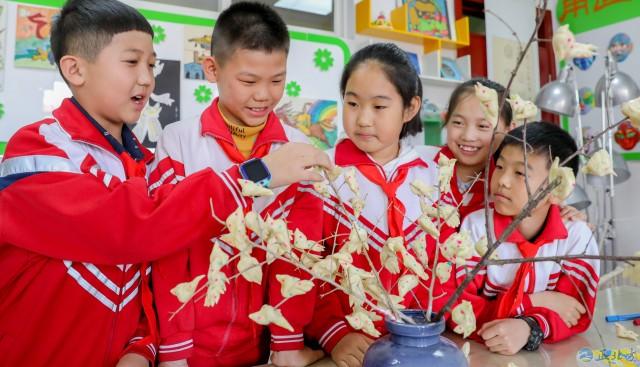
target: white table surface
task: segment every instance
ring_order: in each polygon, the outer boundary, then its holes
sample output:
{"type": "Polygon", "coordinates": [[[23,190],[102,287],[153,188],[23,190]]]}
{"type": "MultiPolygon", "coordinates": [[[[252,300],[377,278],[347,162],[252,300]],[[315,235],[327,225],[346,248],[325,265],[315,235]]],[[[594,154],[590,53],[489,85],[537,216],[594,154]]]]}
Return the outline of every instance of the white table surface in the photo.
{"type": "MultiPolygon", "coordinates": [[[[640,288],[627,286],[621,286],[599,291],[592,325],[586,332],[574,336],[564,341],[553,344],[542,344],[538,351],[532,352],[522,351],[512,356],[503,356],[488,351],[484,345],[471,341],[470,363],[471,367],[507,367],[509,362],[513,362],[519,367],[581,367],[576,358],[577,353],[581,348],[602,349],[602,343],[598,335],[598,329],[607,348],[612,349],[633,347],[636,351],[640,350],[640,342],[635,342],[625,339],[621,339],[616,336],[614,323],[608,323],[604,320],[606,315],[617,314],[636,313],[640,312],[640,288]]],[[[316,363],[311,367],[336,367],[330,359],[326,358],[316,363]]],[[[464,343],[463,339],[452,333],[447,332],[446,336],[460,346],[464,343]]],[[[631,321],[620,322],[630,329],[640,334],[640,327],[634,326],[631,321]]]]}

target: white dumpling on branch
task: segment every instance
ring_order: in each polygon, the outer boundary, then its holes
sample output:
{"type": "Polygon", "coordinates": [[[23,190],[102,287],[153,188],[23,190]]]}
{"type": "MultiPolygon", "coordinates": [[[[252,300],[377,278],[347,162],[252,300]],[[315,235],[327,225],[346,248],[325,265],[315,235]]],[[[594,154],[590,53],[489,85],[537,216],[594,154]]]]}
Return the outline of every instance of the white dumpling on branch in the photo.
{"type": "Polygon", "coordinates": [[[354,213],[354,215],[357,219],[361,214],[365,206],[365,200],[359,197],[354,197],[349,200],[354,213]]]}
{"type": "Polygon", "coordinates": [[[348,240],[342,247],[341,251],[345,251],[349,253],[356,253],[360,254],[368,249],[368,234],[364,228],[356,224],[351,229],[348,240]]]}
{"type": "Polygon", "coordinates": [[[243,179],[239,179],[237,180],[241,187],[241,192],[243,196],[250,197],[255,197],[272,196],[274,195],[273,191],[258,184],[252,181],[243,179]]]}
{"type": "Polygon", "coordinates": [[[352,328],[356,330],[360,330],[375,338],[379,337],[381,334],[375,327],[374,323],[369,313],[363,310],[359,309],[350,314],[346,316],[347,321],[352,328]]]}
{"type": "Polygon", "coordinates": [[[483,236],[475,243],[474,247],[476,251],[476,253],[480,256],[484,256],[484,255],[488,250],[488,241],[486,236],[487,235],[483,236]]]}
{"type": "Polygon", "coordinates": [[[405,274],[399,278],[398,283],[398,288],[399,294],[402,298],[409,292],[413,290],[419,283],[419,280],[417,276],[412,274],[405,274]]]}
{"type": "Polygon", "coordinates": [[[521,122],[535,118],[537,116],[538,110],[537,106],[533,102],[526,100],[522,99],[518,94],[515,94],[511,96],[511,98],[506,100],[510,103],[513,113],[513,120],[517,122],[521,122]]]}
{"type": "Polygon", "coordinates": [[[266,237],[267,233],[265,233],[266,227],[265,223],[261,216],[257,212],[253,211],[249,211],[245,216],[244,220],[246,227],[261,238],[266,237]]]}
{"type": "Polygon", "coordinates": [[[583,168],[583,173],[596,176],[616,175],[613,168],[613,164],[612,159],[607,150],[601,149],[594,153],[583,168]]]}
{"type": "Polygon", "coordinates": [[[455,307],[453,309],[451,313],[451,320],[457,324],[455,328],[454,327],[454,332],[461,334],[463,338],[467,338],[476,328],[476,320],[472,304],[468,301],[463,301],[455,307]]]}
{"type": "Polygon", "coordinates": [[[356,197],[360,197],[360,190],[358,182],[357,183],[355,168],[351,167],[345,170],[344,171],[344,179],[347,185],[351,191],[356,197]]]}
{"type": "Polygon", "coordinates": [[[305,251],[309,251],[320,252],[324,250],[324,246],[314,241],[308,240],[302,231],[296,228],[294,232],[294,242],[293,244],[295,248],[305,251]]]}
{"type": "Polygon", "coordinates": [[[335,164],[331,170],[324,169],[326,176],[329,181],[334,182],[343,172],[343,171],[342,167],[336,165],[335,164]]]}
{"type": "Polygon", "coordinates": [[[438,178],[439,186],[441,194],[446,193],[451,193],[451,188],[450,181],[454,174],[455,164],[457,160],[454,158],[449,158],[442,154],[441,154],[438,161],[438,178]]]}
{"type": "Polygon", "coordinates": [[[422,198],[428,198],[432,196],[435,191],[435,188],[426,184],[425,182],[419,179],[416,179],[410,183],[410,188],[413,194],[422,198]]]}
{"type": "Polygon", "coordinates": [[[300,260],[305,268],[310,269],[317,263],[321,260],[321,256],[311,253],[307,252],[303,252],[300,257],[300,260]]]}
{"type": "Polygon", "coordinates": [[[412,248],[418,260],[422,265],[427,268],[429,259],[428,256],[427,247],[426,234],[422,233],[415,238],[410,244],[410,248],[412,248]]]}
{"type": "Polygon", "coordinates": [[[569,28],[569,25],[561,25],[556,31],[553,36],[552,41],[554,52],[558,61],[566,60],[567,61],[576,58],[591,58],[596,54],[597,50],[596,46],[589,44],[577,43],[574,35],[569,28]]]}
{"type": "Polygon", "coordinates": [[[217,304],[222,294],[224,294],[226,290],[226,285],[228,281],[226,274],[221,271],[215,270],[210,269],[207,276],[208,280],[208,284],[204,302],[204,307],[212,307],[217,304]]]}
{"type": "Polygon", "coordinates": [[[616,336],[619,338],[627,339],[635,341],[638,341],[638,334],[633,331],[628,329],[623,325],[619,323],[615,323],[616,332],[616,336]]]}
{"type": "Polygon", "coordinates": [[[362,305],[366,296],[363,281],[374,276],[369,272],[365,271],[352,265],[347,265],[344,269],[343,274],[344,276],[341,282],[341,285],[349,290],[349,301],[351,306],[358,305],[362,305]]]}
{"type": "Polygon", "coordinates": [[[229,255],[222,249],[220,245],[216,242],[212,248],[209,258],[209,270],[219,270],[227,264],[229,260],[229,255]]]}
{"type": "Polygon", "coordinates": [[[415,257],[406,250],[401,252],[404,266],[411,271],[420,278],[426,281],[429,277],[420,263],[419,264],[415,257]]]}
{"type": "Polygon", "coordinates": [[[229,245],[235,248],[240,252],[249,252],[252,248],[252,243],[247,236],[245,232],[235,231],[237,232],[225,233],[218,238],[223,241],[229,245]]]}
{"type": "Polygon", "coordinates": [[[314,264],[311,270],[314,276],[325,279],[334,279],[335,275],[338,271],[341,265],[348,265],[352,263],[352,258],[350,254],[346,253],[339,252],[325,257],[314,264]]]}
{"type": "Polygon", "coordinates": [[[225,221],[226,227],[230,233],[241,232],[246,232],[246,229],[244,221],[244,216],[242,208],[238,207],[235,211],[230,214],[225,221]]]}
{"type": "Polygon", "coordinates": [[[260,310],[249,315],[249,318],[258,324],[266,326],[270,324],[274,324],[291,332],[295,331],[294,330],[290,323],[285,319],[280,310],[273,307],[265,304],[261,308],[260,310]]]}
{"type": "Polygon", "coordinates": [[[475,95],[479,100],[486,119],[492,126],[494,129],[497,125],[499,116],[498,115],[498,95],[496,90],[492,88],[487,87],[478,82],[475,86],[475,95]]]}
{"type": "Polygon", "coordinates": [[[465,265],[467,260],[473,256],[474,250],[474,246],[468,233],[469,232],[461,231],[460,232],[454,233],[442,244],[442,253],[445,258],[459,266],[465,265]]]}
{"type": "Polygon", "coordinates": [[[551,194],[563,202],[570,195],[574,188],[575,184],[575,177],[572,169],[568,167],[559,167],[559,159],[560,158],[556,157],[549,171],[549,183],[551,183],[558,179],[560,180],[560,184],[552,190],[551,194]]]}
{"type": "Polygon", "coordinates": [[[452,264],[448,262],[441,262],[436,265],[436,275],[441,283],[443,283],[447,282],[450,278],[452,270],[452,264]]]}
{"type": "Polygon", "coordinates": [[[420,202],[421,212],[425,215],[431,218],[438,218],[438,209],[424,200],[420,200],[420,202]]]}
{"type": "Polygon", "coordinates": [[[273,239],[282,245],[287,246],[291,245],[291,235],[287,227],[286,222],[282,219],[275,219],[268,217],[265,223],[268,229],[269,235],[269,239],[273,239]]]}
{"type": "Polygon", "coordinates": [[[277,274],[276,278],[281,284],[280,290],[283,297],[288,298],[308,293],[312,289],[314,285],[311,280],[305,280],[295,277],[284,274],[277,274]]]}
{"type": "Polygon", "coordinates": [[[622,104],[621,110],[624,115],[631,120],[632,125],[637,128],[640,128],[640,97],[639,97],[627,102],[622,104]]]}
{"type": "Polygon", "coordinates": [[[202,279],[206,276],[204,274],[196,276],[193,280],[188,282],[180,283],[170,290],[171,294],[172,294],[178,298],[179,302],[184,303],[190,300],[193,296],[201,279],[202,279]]]}
{"type": "Polygon", "coordinates": [[[433,237],[433,238],[438,239],[439,235],[439,231],[437,227],[433,222],[431,218],[425,215],[421,215],[418,219],[418,223],[422,230],[433,237]]]}
{"type": "Polygon", "coordinates": [[[314,182],[313,185],[314,188],[318,193],[328,199],[331,195],[329,189],[329,187],[327,183],[323,181],[319,182],[314,182]]]}
{"type": "Polygon", "coordinates": [[[239,274],[248,281],[257,284],[261,284],[263,275],[261,266],[258,260],[252,256],[244,254],[240,256],[240,259],[237,264],[237,269],[239,274]]]}
{"type": "Polygon", "coordinates": [[[457,207],[447,204],[442,203],[436,210],[439,214],[441,219],[445,221],[445,222],[449,227],[456,228],[460,225],[460,216],[457,207]]]}
{"type": "Polygon", "coordinates": [[[392,274],[397,274],[400,272],[399,263],[397,255],[397,252],[404,249],[403,241],[404,241],[402,237],[392,237],[387,240],[380,253],[380,261],[384,268],[385,268],[392,274]]]}

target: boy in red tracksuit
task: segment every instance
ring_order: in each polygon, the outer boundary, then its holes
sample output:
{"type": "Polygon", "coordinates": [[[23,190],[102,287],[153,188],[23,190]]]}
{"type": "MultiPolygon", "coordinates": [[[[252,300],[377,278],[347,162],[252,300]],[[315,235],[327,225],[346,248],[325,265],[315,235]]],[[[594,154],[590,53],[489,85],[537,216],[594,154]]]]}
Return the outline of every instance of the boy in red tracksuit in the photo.
{"type": "MultiPolygon", "coordinates": [[[[125,123],[136,122],[154,87],[152,68],[156,60],[152,44],[153,30],[144,17],[133,8],[114,0],[70,0],[62,9],[52,28],[52,49],[61,74],[72,90],[74,98],[65,100],[52,116],[20,129],[10,140],[0,168],[0,338],[0,366],[147,366],[155,361],[157,350],[157,334],[151,296],[147,283],[150,267],[145,263],[184,248],[189,242],[202,241],[220,233],[222,227],[212,218],[211,210],[223,220],[240,205],[232,198],[241,194],[226,178],[241,178],[238,165],[220,173],[207,169],[193,175],[179,184],[161,186],[150,198],[145,175],[153,156],[138,142],[125,123]]],[[[265,165],[271,169],[274,185],[289,184],[289,180],[312,179],[304,170],[307,165],[324,164],[326,157],[306,147],[289,145],[281,154],[264,157],[265,165]],[[313,157],[287,166],[282,165],[301,153],[313,157]],[[288,167],[289,173],[277,167],[288,167]]]]}
{"type": "MultiPolygon", "coordinates": [[[[481,270],[462,295],[461,300],[471,302],[476,319],[477,330],[474,336],[481,340],[493,352],[508,355],[514,354],[522,349],[535,351],[541,342],[557,342],[584,331],[589,327],[595,303],[599,274],[599,261],[574,258],[555,262],[530,262],[489,266],[481,270]]],[[[524,175],[527,175],[532,193],[548,179],[551,163],[557,157],[561,163],[576,151],[576,145],[570,135],[559,127],[549,123],[536,122],[527,124],[526,139],[521,126],[507,134],[496,154],[496,165],[491,180],[491,193],[493,204],[489,215],[493,216],[494,235],[488,238],[499,238],[517,215],[522,211],[528,200],[527,190],[524,175]],[[525,168],[523,140],[529,149],[525,168]]],[[[561,199],[553,192],[540,202],[496,250],[499,258],[505,259],[575,255],[598,255],[598,248],[592,232],[584,221],[564,221],[558,203],[561,199]]],[[[485,216],[484,209],[468,215],[461,225],[461,231],[469,234],[473,244],[486,235],[485,216]]],[[[455,285],[459,284],[480,259],[477,253],[463,265],[454,270],[455,277],[446,285],[447,293],[453,293],[455,285]]],[[[576,155],[567,165],[577,174],[579,162],[576,155]]]]}
{"type": "MultiPolygon", "coordinates": [[[[220,14],[213,31],[212,55],[204,60],[203,67],[208,80],[217,84],[219,95],[199,118],[177,122],[166,128],[156,150],[157,166],[150,178],[151,189],[163,182],[179,181],[207,167],[221,173],[237,163],[255,165],[255,160],[270,152],[278,152],[286,142],[306,142],[305,136],[297,130],[282,124],[272,111],[284,93],[289,37],[286,25],[273,9],[265,5],[242,2],[233,5],[220,14]]],[[[271,349],[273,363],[279,365],[306,365],[323,354],[304,347],[303,327],[311,321],[316,290],[289,299],[278,307],[294,329],[289,331],[273,324],[266,328],[249,319],[249,314],[259,311],[263,304],[279,305],[283,298],[276,275],[286,274],[303,279],[310,279],[308,274],[281,260],[262,266],[263,279],[259,285],[237,275],[238,257],[222,268],[230,280],[227,290],[213,307],[205,307],[203,299],[191,302],[170,320],[172,313],[182,306],[170,290],[180,283],[190,281],[197,276],[207,274],[212,243],[207,239],[193,243],[190,249],[154,263],[153,279],[155,302],[157,306],[161,336],[158,356],[162,366],[239,366],[266,363],[271,349]],[[272,334],[269,346],[268,331],[272,334]]],[[[274,191],[274,196],[256,198],[249,207],[264,218],[285,219],[291,231],[298,229],[310,240],[319,241],[321,236],[322,201],[313,194],[313,187],[308,183],[296,183],[274,191]]],[[[232,258],[238,251],[219,238],[220,247],[232,258]]],[[[265,260],[265,251],[254,249],[251,254],[261,262],[265,260]]],[[[248,199],[241,196],[234,199],[243,202],[248,199]]],[[[228,180],[231,185],[238,185],[234,180],[228,180]]]]}

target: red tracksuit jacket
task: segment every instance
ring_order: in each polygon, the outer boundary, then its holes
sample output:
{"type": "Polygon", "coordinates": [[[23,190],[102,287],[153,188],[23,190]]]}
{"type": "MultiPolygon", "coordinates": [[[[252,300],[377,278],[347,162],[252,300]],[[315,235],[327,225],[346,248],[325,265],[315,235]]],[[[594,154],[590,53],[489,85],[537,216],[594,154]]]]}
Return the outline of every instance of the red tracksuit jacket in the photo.
{"type": "MultiPolygon", "coordinates": [[[[349,201],[354,195],[344,183],[344,177],[340,176],[335,183],[342,201],[342,205],[331,189],[331,197],[324,199],[323,239],[325,237],[325,253],[330,254],[339,251],[348,239],[352,228],[351,220],[366,229],[368,237],[368,253],[376,271],[382,269],[379,274],[385,288],[394,294],[398,294],[396,283],[405,270],[400,260],[400,274],[391,274],[388,270],[383,268],[380,262],[380,252],[387,239],[392,237],[388,217],[389,199],[379,185],[367,178],[360,170],[356,169],[356,177],[361,193],[361,197],[366,198],[366,204],[360,216],[356,219],[349,201]]],[[[418,179],[430,186],[437,186],[438,174],[437,165],[432,162],[429,147],[420,146],[415,147],[402,141],[398,158],[382,166],[375,162],[370,156],[363,152],[349,139],[344,139],[338,143],[331,154],[335,164],[345,169],[361,166],[367,166],[377,170],[388,183],[401,177],[401,171],[406,169],[406,176],[395,192],[395,198],[401,203],[405,210],[404,218],[401,222],[402,234],[407,245],[423,233],[417,221],[422,213],[418,198],[411,192],[410,183],[418,179]]],[[[348,296],[340,291],[331,292],[331,286],[324,284],[318,291],[318,299],[313,321],[306,331],[310,338],[318,342],[326,352],[330,353],[338,342],[348,333],[353,331],[344,318],[353,312],[349,304],[348,296]]],[[[425,287],[419,286],[414,289],[415,298],[408,292],[402,304],[408,308],[427,309],[428,295],[425,287]]],[[[367,271],[371,268],[365,256],[353,253],[353,264],[367,271]]],[[[381,333],[386,333],[383,320],[374,324],[381,333]]],[[[428,258],[433,259],[435,247],[427,247],[428,258]]],[[[436,289],[435,296],[440,292],[436,289]]]]}
{"type": "MultiPolygon", "coordinates": [[[[207,273],[212,243],[208,238],[194,242],[189,250],[173,255],[154,263],[153,281],[160,326],[161,338],[159,349],[159,361],[188,359],[189,366],[232,366],[253,365],[267,362],[269,351],[268,331],[271,335],[270,350],[291,350],[302,349],[304,344],[303,327],[311,321],[316,290],[289,299],[280,308],[294,329],[293,333],[274,325],[265,328],[248,318],[249,314],[258,311],[263,304],[277,305],[282,298],[275,274],[287,274],[307,280],[309,275],[280,260],[264,266],[262,284],[251,283],[240,277],[233,278],[227,286],[227,290],[214,307],[204,307],[203,300],[191,303],[169,322],[169,315],[180,307],[180,303],[169,291],[178,284],[207,273]]],[[[208,166],[220,172],[243,159],[237,151],[231,135],[220,114],[215,100],[198,119],[187,120],[172,124],[165,129],[156,150],[157,166],[150,176],[150,187],[155,187],[165,182],[177,182],[208,166]]],[[[244,197],[234,198],[262,215],[286,219],[291,230],[298,228],[311,240],[321,240],[322,201],[314,195],[313,187],[303,182],[274,190],[274,196],[251,199],[244,197]]],[[[270,113],[265,126],[258,136],[251,156],[259,156],[275,149],[287,142],[307,142],[306,137],[296,130],[281,123],[274,113],[270,113]]],[[[230,277],[237,273],[236,260],[222,269],[230,277]]],[[[252,254],[260,261],[264,260],[264,252],[255,249],[252,254]]],[[[222,245],[231,257],[235,250],[230,246],[222,245]]],[[[229,179],[230,184],[237,185],[237,181],[229,179]]]]}
{"type": "MultiPolygon", "coordinates": [[[[140,264],[166,255],[184,247],[186,243],[209,238],[221,231],[221,226],[211,219],[210,197],[218,217],[225,218],[238,207],[235,201],[226,199],[240,192],[211,170],[204,171],[177,185],[161,187],[150,198],[145,177],[126,177],[137,168],[144,175],[144,164],[153,158],[135,139],[126,127],[122,134],[127,151],[141,154],[142,160],[137,163],[114,148],[86,114],[71,100],[65,100],[51,117],[20,129],[10,140],[0,168],[0,309],[0,366],[114,366],[124,353],[134,352],[154,361],[157,350],[153,335],[142,315],[142,292],[150,302],[148,288],[140,285],[150,270],[140,264]]],[[[240,177],[236,166],[225,173],[232,177],[240,177]]]]}

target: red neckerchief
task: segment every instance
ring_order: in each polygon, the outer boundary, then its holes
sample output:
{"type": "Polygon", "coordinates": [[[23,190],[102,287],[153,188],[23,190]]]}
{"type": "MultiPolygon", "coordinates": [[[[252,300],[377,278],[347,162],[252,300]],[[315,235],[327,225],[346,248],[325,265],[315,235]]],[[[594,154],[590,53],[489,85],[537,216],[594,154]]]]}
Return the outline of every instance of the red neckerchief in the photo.
{"type": "Polygon", "coordinates": [[[231,134],[218,108],[218,98],[216,98],[208,108],[201,114],[201,130],[203,135],[207,134],[214,137],[227,156],[233,163],[238,164],[252,158],[261,158],[268,154],[270,148],[273,143],[284,143],[289,142],[282,124],[276,115],[272,110],[268,115],[264,129],[259,133],[249,158],[245,158],[236,147],[231,134]]]}
{"type": "MultiPolygon", "coordinates": [[[[540,247],[553,241],[559,239],[566,239],[568,234],[563,222],[559,207],[553,204],[549,209],[543,230],[533,243],[529,242],[516,228],[505,241],[516,244],[523,258],[530,258],[535,257],[540,247]]],[[[534,282],[534,264],[531,262],[525,262],[520,265],[513,282],[510,288],[503,296],[499,304],[497,314],[497,319],[507,318],[515,316],[517,308],[521,303],[525,291],[524,287],[526,278],[529,277],[530,282],[534,282]]],[[[503,216],[494,211],[494,223],[496,239],[500,236],[513,220],[511,216],[503,216]]]]}
{"type": "Polygon", "coordinates": [[[344,139],[337,144],[335,156],[336,164],[342,166],[352,165],[356,167],[368,180],[377,185],[382,189],[386,196],[388,201],[387,215],[389,232],[390,237],[404,236],[403,224],[406,208],[396,195],[397,190],[404,182],[411,167],[422,166],[426,167],[427,163],[420,159],[416,159],[410,162],[398,166],[395,174],[389,182],[382,167],[371,159],[367,154],[363,152],[349,139],[344,139]]]}
{"type": "MultiPolygon", "coordinates": [[[[471,198],[467,204],[460,206],[459,211],[461,220],[465,218],[468,214],[484,207],[484,168],[481,177],[467,190],[467,195],[471,195],[471,198]]],[[[457,162],[450,182],[451,192],[456,203],[461,203],[464,199],[464,193],[460,192],[457,182],[457,162]]],[[[446,145],[441,148],[439,153],[435,156],[434,161],[437,163],[440,154],[442,154],[448,158],[455,158],[453,153],[446,145]]],[[[495,168],[495,164],[492,158],[489,171],[489,180],[492,175],[495,168]]]]}

